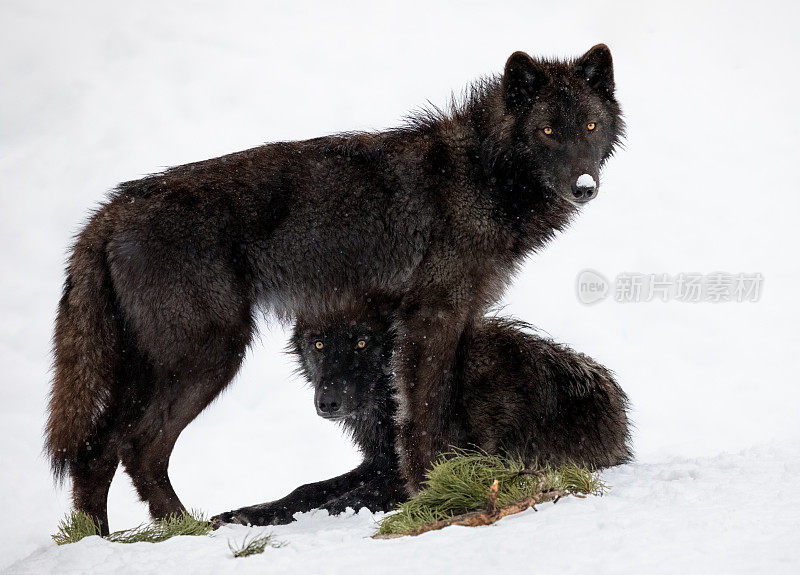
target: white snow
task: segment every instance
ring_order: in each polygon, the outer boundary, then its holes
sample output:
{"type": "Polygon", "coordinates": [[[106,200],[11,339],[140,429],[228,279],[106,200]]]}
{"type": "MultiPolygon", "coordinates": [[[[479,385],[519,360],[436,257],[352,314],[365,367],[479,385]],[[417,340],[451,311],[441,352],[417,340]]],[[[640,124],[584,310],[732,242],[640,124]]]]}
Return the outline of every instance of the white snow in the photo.
{"type": "Polygon", "coordinates": [[[711,572],[723,564],[727,573],[788,573],[797,560],[797,517],[785,512],[800,505],[800,494],[795,485],[800,466],[800,451],[760,448],[708,458],[669,458],[653,463],[631,464],[606,472],[606,480],[614,486],[607,495],[583,500],[569,498],[512,516],[492,526],[477,528],[454,527],[413,538],[372,540],[376,522],[383,514],[374,515],[365,510],[332,518],[325,510],[298,515],[295,524],[259,529],[255,532],[270,532],[286,546],[267,549],[263,555],[242,559],[232,558],[227,542],[239,542],[254,531],[242,526],[225,526],[209,538],[180,537],[157,545],[142,543],[130,545],[107,542],[96,536],[61,548],[51,545],[40,549],[24,560],[11,566],[10,573],[25,574],[84,572],[116,574],[120,571],[135,573],[320,573],[436,573],[508,572],[607,573],[711,572]]]}
{"type": "MultiPolygon", "coordinates": [[[[0,7],[0,363],[0,479],[4,516],[0,523],[0,569],[11,573],[316,572],[334,573],[387,572],[797,573],[800,568],[800,503],[798,496],[800,369],[797,290],[800,268],[790,246],[797,246],[800,190],[786,190],[782,174],[798,158],[795,63],[800,44],[796,29],[800,6],[791,2],[612,4],[584,1],[541,6],[528,1],[447,3],[357,1],[345,8],[335,3],[192,2],[60,3],[37,0],[5,0],[0,7]],[[96,538],[58,548],[48,538],[68,506],[68,490],[53,488],[40,448],[49,378],[49,341],[67,247],[89,210],[117,183],[172,165],[220,155],[271,140],[306,138],[346,130],[388,127],[428,99],[439,105],[481,73],[499,72],[508,55],[521,48],[534,54],[576,56],[598,41],[609,44],[614,55],[617,87],[629,127],[626,145],[603,170],[604,196],[586,206],[570,228],[527,263],[504,298],[504,312],[526,319],[613,369],[632,400],[637,462],[604,474],[612,489],[605,497],[562,501],[481,529],[454,528],[412,539],[370,540],[375,518],[365,511],[339,518],[309,513],[292,525],[272,529],[287,545],[254,558],[233,560],[226,539],[244,537],[246,527],[227,527],[212,538],[182,538],[159,544],[113,545],[96,538]],[[621,305],[609,298],[588,308],[575,298],[575,277],[587,268],[613,279],[618,273],[761,272],[766,280],[758,303],[688,304],[672,301],[621,305]]],[[[170,465],[173,482],[185,505],[215,512],[280,497],[298,485],[345,472],[359,459],[335,426],[316,417],[310,396],[282,351],[287,333],[265,324],[240,376],[223,397],[182,434],[170,465]]],[[[118,475],[109,498],[112,529],[131,527],[148,518],[124,473],[118,475]]]]}
{"type": "Polygon", "coordinates": [[[595,187],[596,183],[593,177],[589,174],[581,174],[576,181],[576,185],[580,187],[595,187]]]}

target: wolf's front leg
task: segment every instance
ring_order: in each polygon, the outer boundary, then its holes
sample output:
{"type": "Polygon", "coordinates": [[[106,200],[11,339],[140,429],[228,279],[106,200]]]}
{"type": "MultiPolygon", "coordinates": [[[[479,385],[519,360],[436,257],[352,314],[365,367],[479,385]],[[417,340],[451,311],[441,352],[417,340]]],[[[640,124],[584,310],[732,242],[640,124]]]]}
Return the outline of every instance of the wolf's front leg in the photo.
{"type": "Polygon", "coordinates": [[[372,466],[369,462],[365,462],[349,472],[334,478],[300,486],[284,498],[271,502],[245,507],[219,514],[211,518],[213,524],[217,527],[227,523],[234,523],[257,526],[286,524],[291,522],[295,513],[306,512],[322,507],[330,500],[341,496],[364,484],[373,479],[374,475],[372,466]]]}
{"type": "Polygon", "coordinates": [[[455,446],[463,444],[464,411],[460,406],[460,395],[455,387],[457,381],[455,372],[457,351],[461,338],[471,322],[470,306],[466,303],[460,306],[440,306],[422,305],[410,298],[401,305],[396,325],[397,336],[393,359],[393,364],[398,395],[397,448],[400,469],[409,495],[417,493],[426,470],[437,456],[455,446]]]}
{"type": "Polygon", "coordinates": [[[349,508],[357,511],[365,507],[373,512],[384,511],[390,511],[405,500],[405,491],[399,477],[392,477],[391,481],[383,478],[373,480],[325,503],[321,508],[328,510],[331,515],[341,514],[349,508]]]}

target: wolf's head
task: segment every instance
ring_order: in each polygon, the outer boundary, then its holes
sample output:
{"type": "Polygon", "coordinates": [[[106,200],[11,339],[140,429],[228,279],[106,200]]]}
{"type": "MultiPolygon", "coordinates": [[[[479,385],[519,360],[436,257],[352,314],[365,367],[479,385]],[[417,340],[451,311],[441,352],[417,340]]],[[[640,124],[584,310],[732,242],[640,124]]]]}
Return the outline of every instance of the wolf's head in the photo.
{"type": "Polygon", "coordinates": [[[376,412],[384,412],[391,397],[390,383],[391,379],[390,363],[393,340],[389,320],[376,317],[336,321],[324,324],[321,328],[301,323],[296,326],[291,345],[294,352],[299,358],[302,372],[315,389],[314,403],[319,416],[351,425],[359,418],[374,418],[376,412]]]}
{"type": "Polygon", "coordinates": [[[522,52],[516,52],[508,59],[502,79],[503,97],[507,112],[513,119],[513,147],[515,170],[526,170],[525,176],[537,183],[547,196],[557,196],[576,205],[584,204],[598,195],[600,168],[613,152],[623,133],[620,109],[614,95],[614,79],[611,53],[607,46],[599,44],[574,61],[551,61],[534,59],[522,52]]]}

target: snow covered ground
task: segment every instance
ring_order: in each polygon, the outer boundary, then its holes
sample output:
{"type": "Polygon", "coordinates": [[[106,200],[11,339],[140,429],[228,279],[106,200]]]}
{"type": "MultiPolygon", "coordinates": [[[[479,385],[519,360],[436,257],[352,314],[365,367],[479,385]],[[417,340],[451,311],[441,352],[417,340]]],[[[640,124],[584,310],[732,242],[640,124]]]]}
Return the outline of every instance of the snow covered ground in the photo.
{"type": "Polygon", "coordinates": [[[297,523],[269,529],[285,547],[267,549],[263,555],[233,560],[227,543],[240,541],[253,530],[242,526],[228,526],[214,533],[213,539],[184,537],[157,544],[111,544],[96,536],[62,548],[50,544],[12,567],[11,573],[62,573],[67,572],[120,573],[186,572],[188,558],[192,573],[336,573],[448,573],[481,572],[504,573],[586,573],[588,568],[601,573],[708,573],[723,566],[726,573],[797,573],[797,515],[785,511],[800,506],[800,493],[793,485],[800,470],[800,451],[754,448],[743,452],[696,459],[676,458],[625,466],[605,474],[615,487],[608,496],[583,500],[567,499],[513,516],[491,526],[476,528],[455,527],[413,538],[373,541],[376,517],[364,509],[357,513],[332,518],[324,511],[298,515],[297,523]]]}
{"type": "MultiPolygon", "coordinates": [[[[800,570],[800,425],[798,265],[800,189],[796,180],[800,115],[796,113],[799,6],[791,2],[721,3],[476,2],[396,3],[135,2],[0,0],[0,486],[5,514],[0,523],[0,568],[12,573],[122,573],[258,571],[303,573],[454,571],[649,573],[767,572],[792,574],[800,570]],[[438,104],[480,74],[497,72],[514,49],[549,55],[577,55],[599,41],[612,46],[619,94],[630,127],[627,146],[603,173],[599,198],[546,250],[532,258],[504,299],[503,312],[524,318],[615,370],[632,401],[637,462],[604,474],[613,489],[603,498],[564,500],[480,529],[453,528],[412,539],[371,541],[375,517],[365,511],[338,518],[315,512],[273,532],[288,545],[254,558],[232,559],[226,543],[249,532],[245,527],[226,527],[211,538],[181,538],[160,544],[113,545],[95,538],[58,549],[48,538],[68,506],[67,492],[53,487],[40,449],[49,367],[49,339],[67,245],[91,207],[115,184],[169,166],[283,139],[299,139],[350,129],[379,129],[397,124],[405,113],[429,100],[438,104]],[[588,307],[576,298],[575,277],[587,268],[612,279],[623,273],[761,273],[764,279],[758,303],[616,302],[612,297],[588,307]]],[[[185,504],[213,512],[280,497],[299,484],[351,469],[359,458],[333,426],[314,415],[310,391],[291,375],[293,365],[281,351],[287,334],[265,323],[243,371],[229,391],[182,434],[170,466],[174,483],[185,504]]],[[[130,528],[147,518],[125,475],[117,476],[109,499],[112,529],[130,528]]]]}

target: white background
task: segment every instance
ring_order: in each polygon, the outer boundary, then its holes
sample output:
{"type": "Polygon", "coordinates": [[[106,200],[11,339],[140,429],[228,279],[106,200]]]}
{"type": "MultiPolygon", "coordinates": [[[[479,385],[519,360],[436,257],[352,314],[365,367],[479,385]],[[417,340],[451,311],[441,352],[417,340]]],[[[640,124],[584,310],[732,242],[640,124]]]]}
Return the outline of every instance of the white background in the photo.
{"type": "MultiPolygon", "coordinates": [[[[56,550],[48,540],[58,518],[68,509],[67,492],[53,488],[41,450],[52,324],[71,236],[114,185],[169,166],[216,156],[271,141],[300,139],[347,130],[389,128],[428,100],[439,105],[480,75],[498,72],[515,49],[546,56],[578,56],[595,43],[607,42],[614,56],[618,93],[629,126],[626,144],[602,175],[600,194],[567,231],[528,263],[504,299],[503,311],[531,322],[614,370],[632,401],[638,463],[608,474],[617,487],[598,503],[577,501],[490,531],[517,542],[526,525],[537,532],[501,560],[480,551],[486,539],[457,531],[394,543],[370,541],[371,517],[303,518],[308,529],[284,528],[289,545],[247,562],[254,569],[299,570],[316,556],[321,570],[407,568],[411,559],[442,562],[446,554],[469,557],[472,569],[494,568],[513,557],[516,565],[571,568],[591,565],[603,571],[638,572],[646,557],[658,557],[647,569],[708,571],[709,567],[790,569],[798,565],[798,500],[790,486],[797,473],[798,421],[798,209],[800,205],[798,81],[798,5],[790,2],[423,2],[59,2],[0,0],[0,479],[4,516],[0,521],[0,567],[34,554],[14,567],[18,572],[84,568],[156,571],[165,564],[144,559],[187,561],[202,554],[194,571],[232,569],[224,542],[182,544],[151,546],[128,563],[129,550],[95,540],[56,550]],[[588,308],[575,298],[575,277],[585,267],[604,273],[760,272],[765,278],[760,302],[715,304],[603,302],[588,308]],[[558,554],[559,527],[573,534],[579,526],[599,542],[558,554]],[[633,542],[630,537],[648,527],[651,505],[661,505],[666,515],[650,540],[633,542]],[[732,515],[751,489],[758,490],[774,509],[757,504],[735,523],[732,515]],[[704,542],[694,550],[668,551],[680,539],[704,542]],[[785,480],[759,476],[767,465],[785,480]],[[693,523],[683,514],[681,504],[699,514],[693,523]],[[721,496],[706,514],[701,502],[721,496]],[[725,491],[735,476],[742,492],[725,491]]],[[[170,476],[185,505],[213,512],[276,498],[296,485],[349,470],[360,459],[335,427],[315,416],[311,393],[292,372],[292,360],[281,353],[287,333],[265,324],[236,383],[183,433],[173,456],[170,476]]],[[[147,518],[126,477],[120,473],[111,489],[111,529],[130,527],[147,518]]]]}

